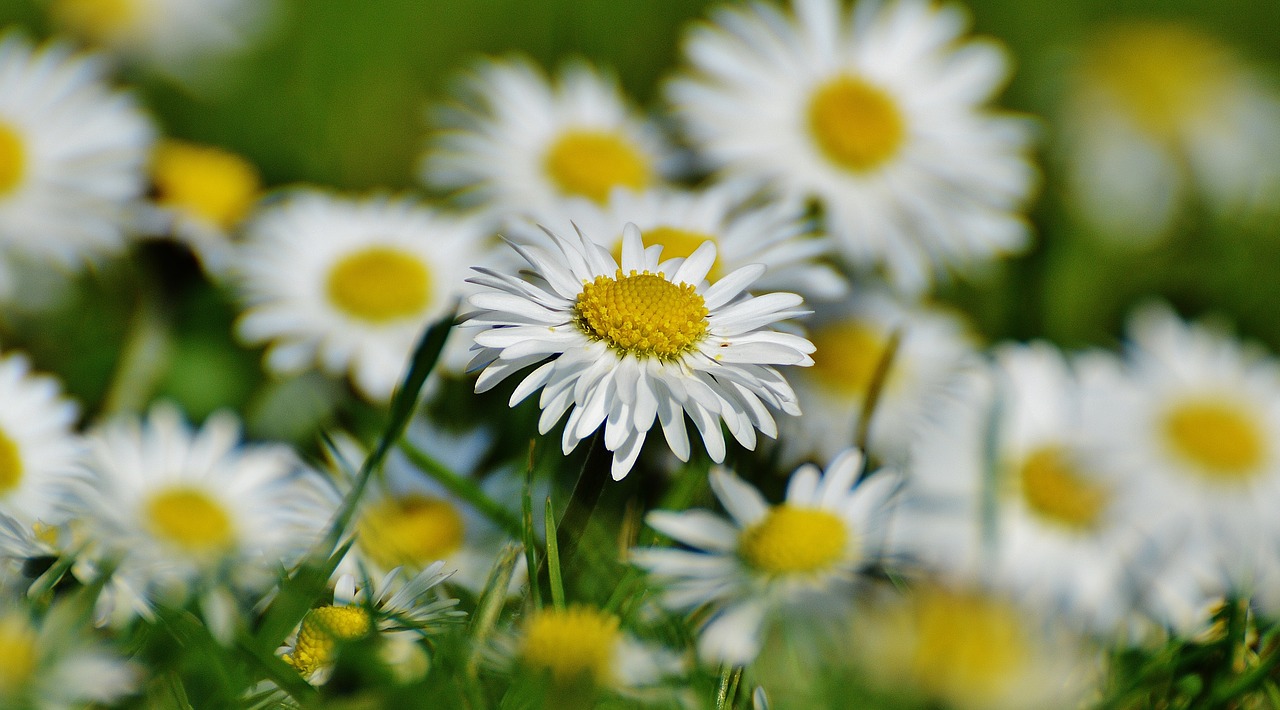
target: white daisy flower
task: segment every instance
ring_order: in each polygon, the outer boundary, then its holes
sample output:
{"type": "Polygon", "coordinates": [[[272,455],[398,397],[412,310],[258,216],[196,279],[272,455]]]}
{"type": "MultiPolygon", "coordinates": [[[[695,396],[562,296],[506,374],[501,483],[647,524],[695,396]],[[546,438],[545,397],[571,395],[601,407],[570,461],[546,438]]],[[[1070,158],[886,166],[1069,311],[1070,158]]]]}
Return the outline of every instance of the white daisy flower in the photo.
{"type": "Polygon", "coordinates": [[[207,581],[226,580],[247,588],[258,588],[272,581],[276,569],[293,564],[319,537],[329,520],[304,503],[313,500],[313,480],[289,448],[273,444],[241,445],[239,422],[229,413],[215,413],[199,430],[191,431],[173,406],[155,405],[143,421],[128,416],[112,420],[90,432],[86,478],[73,492],[89,537],[98,543],[97,557],[119,561],[109,589],[117,596],[113,618],[125,622],[135,613],[147,613],[153,599],[182,602],[191,591],[207,581]]]}
{"type": "Polygon", "coordinates": [[[379,196],[363,199],[339,197],[315,190],[298,190],[263,210],[247,225],[244,245],[237,257],[236,270],[246,308],[237,324],[237,334],[249,343],[268,343],[265,364],[274,373],[296,373],[314,362],[331,375],[349,374],[356,389],[371,401],[386,402],[401,379],[424,327],[449,313],[464,289],[463,274],[480,260],[484,232],[477,222],[442,215],[405,198],[379,196]]]}
{"type": "Polygon", "coordinates": [[[69,710],[93,705],[113,703],[135,691],[141,680],[141,669],[128,662],[118,653],[81,632],[83,625],[76,623],[70,615],[75,613],[70,606],[57,606],[41,621],[33,620],[27,610],[7,601],[0,608],[0,702],[6,707],[37,708],[41,710],[69,710]]]}
{"type": "Polygon", "coordinates": [[[985,106],[1005,81],[1008,71],[1005,53],[995,42],[964,39],[967,18],[959,6],[907,0],[885,3],[863,2],[846,15],[841,0],[794,0],[794,17],[764,3],[719,8],[712,23],[695,26],[683,46],[693,70],[669,83],[667,96],[695,146],[724,179],[764,186],[792,199],[819,201],[827,229],[850,262],[865,267],[882,266],[896,287],[914,293],[925,289],[933,276],[1024,248],[1029,228],[1020,213],[1038,178],[1028,156],[1029,124],[988,110],[985,106]]]}
{"type": "Polygon", "coordinates": [[[70,516],[64,500],[65,489],[78,473],[78,462],[82,444],[73,429],[79,412],[77,406],[63,396],[59,382],[50,376],[31,373],[29,360],[22,354],[12,354],[0,359],[0,511],[12,516],[28,527],[38,523],[59,524],[70,516]]]}
{"type": "Polygon", "coordinates": [[[1253,586],[1259,558],[1276,554],[1277,528],[1270,502],[1280,495],[1280,368],[1274,358],[1255,345],[1242,343],[1205,325],[1184,323],[1166,307],[1151,306],[1138,311],[1130,321],[1127,368],[1098,369],[1087,382],[1086,417],[1090,438],[1098,442],[1104,463],[1119,475],[1135,481],[1153,531],[1171,547],[1171,557],[1213,572],[1225,591],[1248,595],[1253,586]]]}
{"type": "MultiPolygon", "coordinates": [[[[35,48],[17,32],[0,34],[0,259],[7,251],[69,269],[122,246],[127,209],[145,192],[145,165],[154,130],[131,96],[108,88],[96,59],[73,55],[66,45],[50,44],[35,48]]],[[[0,285],[7,288],[12,274],[3,274],[0,285]]]]}
{"type": "Polygon", "coordinates": [[[868,427],[867,452],[885,461],[901,462],[934,396],[938,395],[963,364],[973,357],[975,340],[959,314],[925,306],[907,306],[886,293],[865,290],[838,304],[815,303],[815,314],[806,320],[807,333],[816,347],[814,367],[787,373],[807,416],[780,422],[779,446],[785,462],[827,461],[855,441],[866,400],[881,363],[896,334],[897,342],[868,427]]]}
{"type": "Polygon", "coordinates": [[[717,246],[717,258],[707,276],[713,282],[742,266],[760,263],[769,269],[753,287],[756,292],[787,291],[826,300],[842,297],[848,292],[848,282],[833,267],[818,260],[830,254],[830,241],[814,233],[803,204],[757,200],[730,186],[720,186],[701,191],[689,191],[672,188],[653,188],[639,193],[616,188],[604,206],[582,199],[565,201],[553,209],[531,212],[532,218],[513,220],[506,234],[517,242],[532,243],[545,239],[535,225],[541,224],[558,233],[571,233],[575,225],[587,234],[597,235],[620,259],[624,224],[633,223],[639,227],[648,245],[662,245],[665,258],[687,257],[706,240],[717,246]]]}
{"type": "Polygon", "coordinates": [[[856,483],[864,458],[856,449],[847,449],[831,461],[824,474],[813,464],[802,465],[792,474],[783,504],[769,505],[758,490],[725,469],[713,469],[709,483],[731,520],[704,510],[650,512],[646,520],[655,530],[692,549],[649,548],[631,550],[631,561],[647,570],[658,584],[666,587],[661,600],[668,609],[691,612],[706,607],[709,615],[700,631],[699,652],[704,661],[742,665],[752,662],[760,650],[767,622],[801,608],[809,614],[847,596],[858,572],[878,558],[886,530],[889,504],[901,480],[895,475],[882,472],[856,483]]]}
{"type": "Polygon", "coordinates": [[[782,292],[753,297],[743,293],[766,269],[759,265],[741,267],[712,285],[705,279],[717,256],[714,244],[704,243],[688,257],[660,261],[662,247],[645,248],[639,229],[629,223],[624,229],[621,261],[580,233],[576,246],[548,231],[560,254],[536,247],[511,245],[533,267],[535,282],[480,268],[472,281],[493,291],[472,296],[469,325],[485,328],[474,336],[477,352],[471,369],[482,369],[475,390],[482,393],[522,368],[539,365],[518,384],[510,399],[512,406],[541,388],[539,431],[545,434],[568,411],[561,447],[567,453],[604,424],[604,446],[614,453],[611,473],[620,480],[632,467],[649,430],[657,420],[674,455],[687,462],[691,450],[683,415],[691,417],[712,460],[723,462],[726,451],[720,420],[746,449],[754,449],[757,430],[776,437],[776,425],[768,408],[799,416],[793,391],[773,365],[811,365],[812,344],[798,336],[765,329],[774,322],[803,314],[800,296],[782,292]]]}
{"type": "Polygon", "coordinates": [[[641,190],[657,183],[675,167],[673,155],[656,129],[637,115],[624,99],[614,77],[579,61],[565,66],[554,83],[526,60],[488,60],[477,65],[463,90],[460,102],[449,107],[443,117],[445,124],[423,161],[422,178],[429,185],[446,190],[461,190],[465,199],[482,204],[496,218],[554,207],[562,198],[578,196],[604,203],[614,187],[641,190]]]}
{"type": "Polygon", "coordinates": [[[60,29],[107,51],[179,78],[200,81],[210,79],[218,61],[245,49],[269,30],[278,7],[276,0],[48,0],[50,18],[60,29]]]}
{"type": "Polygon", "coordinates": [[[1230,46],[1192,26],[1165,20],[1113,25],[1090,35],[1091,43],[1081,51],[1063,114],[1065,156],[1073,208],[1104,236],[1137,244],[1147,244],[1165,236],[1194,204],[1203,204],[1219,215],[1247,213],[1280,205],[1280,94],[1230,46]]]}

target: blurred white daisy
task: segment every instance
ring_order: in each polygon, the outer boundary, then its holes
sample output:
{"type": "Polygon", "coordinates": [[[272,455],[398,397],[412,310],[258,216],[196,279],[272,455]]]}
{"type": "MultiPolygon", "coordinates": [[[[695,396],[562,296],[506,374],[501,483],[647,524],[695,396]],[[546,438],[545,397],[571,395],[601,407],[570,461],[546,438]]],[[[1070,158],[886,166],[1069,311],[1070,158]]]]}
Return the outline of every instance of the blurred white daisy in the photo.
{"type": "Polygon", "coordinates": [[[587,234],[596,235],[620,259],[624,224],[637,224],[647,244],[662,246],[665,258],[687,257],[706,240],[717,246],[717,257],[707,277],[712,282],[744,265],[760,263],[769,269],[753,286],[755,292],[787,291],[818,299],[836,299],[848,293],[848,282],[830,265],[819,261],[830,253],[830,241],[814,233],[812,220],[808,218],[803,204],[757,199],[731,187],[720,186],[701,191],[689,191],[661,186],[640,192],[615,189],[604,206],[582,199],[566,201],[552,209],[531,212],[531,218],[512,221],[505,235],[524,244],[546,240],[536,224],[561,234],[571,233],[575,226],[587,234]]]}
{"type": "Polygon", "coordinates": [[[76,405],[63,396],[59,382],[50,376],[31,373],[29,360],[22,354],[12,354],[0,359],[0,511],[13,516],[28,528],[36,523],[57,524],[66,520],[71,514],[65,503],[65,489],[78,472],[78,462],[82,444],[74,429],[78,413],[76,405]]]}
{"type": "Polygon", "coordinates": [[[639,117],[623,98],[614,77],[581,62],[565,65],[554,83],[526,60],[487,60],[477,65],[464,85],[460,98],[443,112],[443,129],[436,135],[423,162],[422,177],[427,184],[442,189],[461,190],[464,198],[480,205],[497,218],[553,207],[560,200],[574,195],[604,203],[614,187],[641,190],[657,183],[674,168],[674,156],[655,127],[639,117]]]}
{"type": "Polygon", "coordinates": [[[1091,42],[1081,50],[1063,112],[1064,146],[1073,206],[1103,237],[1143,245],[1165,236],[1196,204],[1206,206],[1218,215],[1246,215],[1263,207],[1273,212],[1280,206],[1280,97],[1271,82],[1228,45],[1191,25],[1165,21],[1115,24],[1090,35],[1091,42]]]}
{"type": "Polygon", "coordinates": [[[825,216],[825,227],[847,259],[859,267],[882,266],[895,287],[912,292],[924,291],[934,276],[1024,248],[1029,228],[1020,213],[1038,178],[1028,156],[1029,123],[988,110],[986,104],[1001,87],[1008,73],[1006,53],[995,42],[965,39],[966,16],[959,6],[908,0],[884,3],[863,2],[846,14],[841,0],[794,0],[793,17],[764,2],[720,8],[709,23],[694,26],[683,47],[692,69],[669,84],[667,95],[690,138],[722,178],[766,187],[792,199],[818,201],[825,216]]]}
{"type": "Polygon", "coordinates": [[[215,78],[219,60],[244,50],[269,30],[278,9],[276,0],[46,0],[50,17],[58,28],[106,51],[181,79],[205,82],[215,78]]]}
{"type": "Polygon", "coordinates": [[[131,96],[108,88],[96,59],[73,55],[66,45],[52,44],[34,47],[16,31],[0,34],[0,268],[0,292],[11,287],[9,269],[3,264],[11,253],[69,269],[122,246],[126,213],[145,191],[145,165],[154,130],[131,96]]]}
{"type": "Polygon", "coordinates": [[[781,421],[778,439],[784,462],[826,461],[854,442],[865,404],[877,372],[896,335],[897,341],[870,421],[867,444],[868,453],[884,461],[899,462],[904,459],[910,442],[933,401],[962,365],[974,356],[975,340],[959,314],[932,307],[906,305],[886,293],[866,289],[839,303],[814,303],[815,312],[804,325],[815,348],[813,368],[789,371],[788,377],[807,416],[781,421]]]}
{"type": "Polygon", "coordinates": [[[766,623],[795,611],[811,614],[848,594],[858,572],[878,560],[885,535],[891,500],[901,481],[893,474],[881,471],[856,484],[864,458],[856,449],[847,449],[831,461],[824,473],[811,463],[798,467],[791,477],[783,504],[769,505],[758,490],[724,468],[711,471],[711,488],[732,518],[728,519],[704,510],[650,512],[646,519],[651,528],[692,549],[656,548],[632,549],[631,561],[647,570],[658,585],[665,587],[661,604],[678,612],[706,609],[698,644],[702,659],[743,666],[759,654],[766,623]]]}
{"type": "Polygon", "coordinates": [[[227,412],[213,414],[200,429],[192,431],[172,405],[155,405],[144,420],[123,415],[96,428],[88,436],[89,450],[83,484],[76,488],[74,502],[89,535],[97,544],[96,557],[119,562],[109,589],[116,596],[112,618],[125,622],[135,613],[145,614],[156,600],[180,603],[208,582],[223,581],[255,590],[273,581],[276,570],[293,564],[317,539],[329,521],[326,512],[302,505],[313,499],[309,475],[289,447],[272,444],[241,445],[239,422],[227,412]]]}
{"type": "Polygon", "coordinates": [[[84,625],[76,622],[74,604],[66,603],[54,606],[43,620],[35,621],[27,610],[8,600],[0,605],[0,703],[5,707],[47,710],[65,710],[115,702],[135,691],[142,679],[141,669],[130,663],[118,652],[84,633],[84,625]]]}
{"type": "Polygon", "coordinates": [[[778,292],[752,298],[744,292],[766,269],[761,265],[743,266],[711,285],[705,279],[717,256],[714,244],[705,242],[688,257],[661,261],[661,246],[645,248],[639,230],[630,223],[624,229],[621,261],[580,233],[577,245],[548,232],[559,253],[532,246],[511,245],[531,265],[536,282],[481,268],[471,281],[490,290],[472,296],[468,325],[485,328],[474,336],[477,352],[471,369],[482,370],[475,389],[482,393],[519,370],[539,365],[518,384],[510,399],[512,406],[541,388],[539,431],[545,434],[568,411],[561,447],[567,452],[604,425],[603,445],[613,453],[612,476],[620,480],[632,468],[647,434],[657,420],[674,455],[686,462],[692,452],[683,417],[691,417],[712,460],[723,462],[726,451],[720,420],[744,447],[754,450],[757,429],[773,437],[777,429],[769,408],[798,416],[794,393],[774,365],[811,365],[812,344],[798,336],[767,329],[770,323],[803,314],[799,295],[778,292]]]}
{"type": "Polygon", "coordinates": [[[376,196],[363,199],[347,198],[309,189],[296,191],[259,212],[249,223],[235,266],[245,309],[237,324],[237,334],[248,343],[267,343],[266,368],[277,373],[298,372],[314,362],[331,375],[349,374],[356,389],[371,401],[386,402],[406,371],[409,358],[426,326],[449,313],[465,287],[463,279],[469,267],[480,262],[484,231],[476,222],[440,214],[407,198],[376,196]]]}

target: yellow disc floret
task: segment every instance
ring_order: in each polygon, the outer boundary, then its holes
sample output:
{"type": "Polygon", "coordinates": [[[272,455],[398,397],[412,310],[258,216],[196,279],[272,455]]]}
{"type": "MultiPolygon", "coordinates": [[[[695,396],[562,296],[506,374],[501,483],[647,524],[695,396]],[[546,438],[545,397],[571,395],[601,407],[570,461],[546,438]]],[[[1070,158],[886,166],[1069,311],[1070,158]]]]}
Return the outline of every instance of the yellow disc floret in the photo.
{"type": "Polygon", "coordinates": [[[20,485],[24,474],[24,467],[20,449],[15,441],[0,429],[0,496],[10,493],[20,485]]]}
{"type": "Polygon", "coordinates": [[[0,619],[0,699],[12,699],[31,681],[36,667],[38,656],[36,647],[38,636],[31,624],[22,614],[11,612],[0,619]]]}
{"type": "Polygon", "coordinates": [[[566,194],[586,197],[603,204],[614,187],[622,187],[636,190],[646,187],[652,179],[648,158],[628,139],[613,132],[585,130],[569,130],[559,137],[544,156],[544,167],[553,182],[566,194]]]}
{"type": "Polygon", "coordinates": [[[329,666],[333,661],[337,643],[341,641],[353,641],[364,637],[373,630],[368,610],[358,606],[340,606],[335,605],[316,608],[309,611],[302,622],[293,651],[283,659],[297,670],[305,678],[320,669],[329,666]]]}
{"type": "Polygon", "coordinates": [[[221,503],[204,491],[193,487],[171,486],[157,491],[148,498],[143,509],[146,524],[158,538],[192,552],[211,552],[224,550],[235,543],[235,532],[231,516],[221,503]]]}
{"type": "Polygon", "coordinates": [[[814,93],[808,108],[809,127],[815,142],[830,161],[849,171],[861,173],[876,169],[894,157],[899,151],[906,139],[906,125],[899,107],[888,93],[856,76],[841,75],[825,83],[814,93]]]}
{"type": "Polygon", "coordinates": [[[0,197],[4,197],[14,191],[23,180],[26,170],[27,154],[22,137],[16,128],[0,120],[0,197]]]}
{"type": "Polygon", "coordinates": [[[54,0],[50,13],[53,18],[69,32],[97,43],[110,43],[123,39],[131,33],[140,16],[139,0],[54,0]]]}
{"type": "Polygon", "coordinates": [[[1012,607],[994,598],[939,590],[919,592],[914,607],[914,647],[910,658],[911,674],[916,684],[928,693],[954,707],[985,707],[1008,691],[1022,673],[1024,659],[1030,655],[1030,644],[1020,616],[1012,607]]]}
{"type": "Polygon", "coordinates": [[[739,554],[752,567],[769,574],[803,574],[827,571],[845,558],[850,533],[841,518],[827,510],[782,504],[772,508],[761,520],[746,529],[739,536],[739,554]]]}
{"type": "Polygon", "coordinates": [[[354,318],[377,324],[419,316],[429,304],[431,293],[431,274],[421,258],[401,249],[383,246],[365,248],[346,255],[333,266],[328,276],[327,291],[330,301],[341,311],[354,318]]]}
{"type": "Polygon", "coordinates": [[[418,495],[409,495],[397,498],[389,497],[371,506],[362,514],[357,527],[359,544],[363,552],[375,562],[388,569],[399,566],[421,568],[438,560],[446,559],[462,546],[465,530],[463,518],[456,507],[447,501],[418,495]]]}
{"type": "Polygon", "coordinates": [[[520,646],[520,657],[527,667],[549,672],[554,681],[563,684],[583,680],[603,685],[611,682],[616,649],[621,636],[619,617],[594,609],[581,606],[572,606],[566,609],[543,609],[534,613],[525,623],[523,639],[520,646]]]}
{"type": "Polygon", "coordinates": [[[848,396],[860,396],[866,394],[871,385],[889,342],[887,335],[879,329],[857,320],[848,319],[834,322],[815,328],[811,339],[816,349],[813,356],[814,362],[812,373],[822,384],[833,392],[848,396]]]}
{"type": "Polygon", "coordinates": [[[627,276],[619,269],[614,277],[598,276],[594,281],[585,283],[574,307],[575,321],[590,338],[602,340],[621,353],[644,357],[672,359],[692,350],[705,335],[709,326],[704,299],[691,284],[669,282],[662,273],[639,272],[632,270],[627,276]]]}
{"type": "Polygon", "coordinates": [[[152,164],[152,177],[159,203],[187,213],[203,221],[225,230],[233,227],[242,220],[257,198],[260,188],[260,179],[254,166],[237,155],[215,148],[169,140],[161,143],[154,152],[152,164]]]}
{"type": "Polygon", "coordinates": [[[1023,460],[1018,472],[1020,490],[1026,504],[1030,510],[1050,522],[1081,530],[1092,529],[1097,526],[1109,501],[1108,491],[1076,466],[1072,457],[1059,446],[1046,446],[1034,451],[1023,460]]]}
{"type": "Polygon", "coordinates": [[[1174,452],[1206,476],[1221,481],[1242,481],[1256,474],[1267,455],[1267,441],[1256,415],[1238,403],[1224,399],[1210,398],[1198,398],[1183,401],[1170,408],[1165,414],[1163,423],[1165,437],[1174,452]]]}

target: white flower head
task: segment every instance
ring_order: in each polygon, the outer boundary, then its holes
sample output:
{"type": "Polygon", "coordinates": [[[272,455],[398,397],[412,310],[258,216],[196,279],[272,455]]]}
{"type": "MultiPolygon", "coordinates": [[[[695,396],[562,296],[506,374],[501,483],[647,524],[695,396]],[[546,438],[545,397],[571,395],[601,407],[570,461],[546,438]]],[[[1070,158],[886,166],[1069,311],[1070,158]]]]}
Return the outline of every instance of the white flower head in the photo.
{"type": "Polygon", "coordinates": [[[864,457],[855,449],[848,449],[832,460],[824,473],[811,463],[800,466],[791,476],[783,504],[769,505],[758,490],[727,470],[713,469],[710,486],[730,516],[729,520],[705,510],[651,512],[646,518],[650,526],[691,549],[648,548],[631,550],[632,562],[646,569],[664,589],[662,604],[673,610],[692,611],[709,605],[709,615],[700,632],[699,649],[703,660],[739,665],[751,662],[759,652],[766,623],[777,614],[807,603],[811,611],[817,601],[834,599],[842,592],[847,593],[858,572],[878,558],[884,540],[890,502],[901,481],[895,474],[880,472],[857,484],[864,457]]]}
{"type": "Polygon", "coordinates": [[[114,90],[104,82],[98,59],[73,55],[69,47],[57,43],[34,47],[16,31],[0,34],[0,259],[11,253],[71,269],[122,246],[127,212],[145,190],[145,165],[153,134],[152,126],[131,96],[114,90]]]}
{"type": "Polygon", "coordinates": [[[667,96],[693,144],[724,179],[766,186],[784,196],[818,200],[825,214],[825,227],[847,259],[858,267],[883,267],[896,288],[914,293],[924,290],[935,276],[1021,249],[1027,243],[1028,227],[1020,212],[1038,178],[1028,155],[1029,124],[985,108],[1008,74],[1006,54],[995,42],[964,39],[967,17],[957,5],[913,0],[862,2],[846,13],[842,0],[794,0],[791,15],[763,2],[719,8],[711,23],[697,24],[683,45],[691,69],[668,84],[667,96]]]}
{"type": "Polygon", "coordinates": [[[468,267],[479,262],[484,233],[477,222],[442,215],[409,199],[380,196],[356,200],[309,189],[292,192],[280,202],[264,208],[248,226],[236,265],[246,309],[237,324],[238,335],[250,343],[268,343],[265,365],[274,372],[298,372],[314,362],[331,375],[349,374],[357,390],[372,401],[385,402],[401,379],[424,327],[449,313],[464,289],[463,275],[468,267]]]}
{"type": "Polygon", "coordinates": [[[545,434],[568,411],[561,447],[567,453],[604,424],[604,446],[613,453],[612,476],[620,480],[632,467],[649,430],[658,422],[674,455],[687,462],[691,449],[683,418],[688,413],[713,461],[722,462],[726,452],[720,421],[745,448],[754,449],[757,430],[776,437],[776,426],[770,408],[798,416],[795,395],[774,365],[811,365],[812,344],[801,337],[765,328],[776,321],[800,315],[801,298],[795,294],[776,293],[753,297],[743,293],[766,269],[761,265],[743,266],[711,285],[705,279],[717,256],[713,243],[704,243],[688,257],[661,260],[661,246],[645,248],[639,228],[626,225],[620,261],[580,232],[577,245],[549,232],[559,254],[534,246],[511,245],[532,267],[537,280],[528,280],[481,268],[472,280],[490,291],[472,296],[468,325],[485,328],[475,335],[477,353],[471,369],[482,370],[475,389],[482,393],[521,369],[537,364],[511,394],[512,406],[541,388],[539,431],[545,434]]]}
{"type": "Polygon", "coordinates": [[[463,89],[461,100],[444,115],[446,124],[423,161],[422,177],[427,184],[440,188],[461,190],[465,199],[482,204],[496,218],[552,207],[562,199],[578,196],[604,203],[614,187],[642,189],[657,183],[674,168],[673,155],[659,132],[624,102],[615,78],[581,61],[566,65],[552,84],[541,71],[523,59],[486,60],[476,66],[463,89]]]}
{"type": "Polygon", "coordinates": [[[66,520],[65,489],[77,473],[82,444],[73,430],[78,414],[77,406],[63,396],[60,385],[52,376],[32,374],[29,360],[22,354],[11,354],[0,360],[0,511],[12,516],[28,527],[36,523],[57,524],[66,520]]]}

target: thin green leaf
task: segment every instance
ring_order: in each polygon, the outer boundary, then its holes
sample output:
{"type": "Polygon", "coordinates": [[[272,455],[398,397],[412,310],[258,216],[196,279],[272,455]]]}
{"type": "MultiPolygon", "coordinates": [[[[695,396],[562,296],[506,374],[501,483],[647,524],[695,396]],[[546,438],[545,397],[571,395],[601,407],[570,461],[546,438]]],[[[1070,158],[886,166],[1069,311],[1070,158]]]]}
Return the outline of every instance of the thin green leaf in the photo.
{"type": "Polygon", "coordinates": [[[520,554],[518,545],[507,543],[500,552],[471,618],[469,630],[472,650],[467,666],[468,675],[473,679],[477,676],[482,650],[495,625],[505,603],[517,560],[520,554]]]}
{"type": "Polygon", "coordinates": [[[492,499],[475,482],[452,471],[428,454],[405,439],[397,445],[411,463],[436,481],[453,494],[464,500],[515,539],[521,539],[523,527],[520,520],[509,510],[492,499]]]}
{"type": "Polygon", "coordinates": [[[547,559],[552,600],[555,609],[560,610],[565,609],[565,596],[556,531],[552,502],[549,495],[545,502],[545,517],[546,555],[547,559]]]}
{"type": "MultiPolygon", "coordinates": [[[[865,453],[868,446],[871,424],[878,407],[881,394],[890,374],[902,337],[902,331],[899,327],[892,332],[877,362],[863,402],[854,441],[858,449],[865,453]]],[[[860,478],[869,472],[865,461],[869,460],[865,456],[860,478]]]]}
{"type": "Polygon", "coordinates": [[[522,534],[529,580],[529,593],[536,609],[540,609],[542,605],[541,594],[538,577],[539,564],[537,559],[536,536],[534,529],[532,509],[532,488],[536,442],[531,439],[525,479],[522,492],[522,534]]]}

